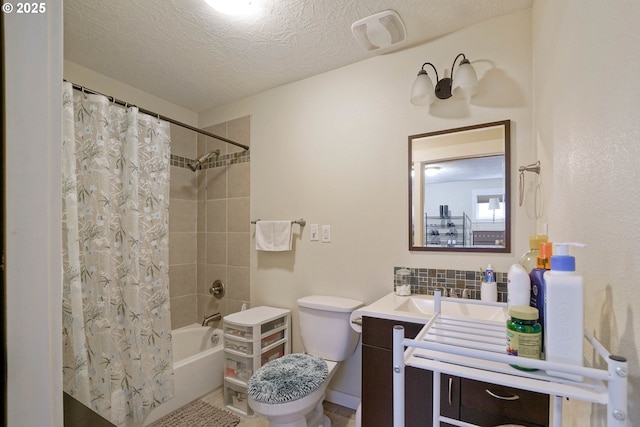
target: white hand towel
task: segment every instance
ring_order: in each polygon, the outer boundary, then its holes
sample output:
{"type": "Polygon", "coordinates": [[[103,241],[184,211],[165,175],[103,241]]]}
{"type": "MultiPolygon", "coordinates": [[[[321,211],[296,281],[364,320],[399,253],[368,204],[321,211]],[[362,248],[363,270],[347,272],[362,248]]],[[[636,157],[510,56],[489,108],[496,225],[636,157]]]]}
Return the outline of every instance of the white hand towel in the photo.
{"type": "Polygon", "coordinates": [[[256,249],[264,251],[290,251],[292,248],[292,225],[291,221],[258,221],[256,224],[256,249]]]}

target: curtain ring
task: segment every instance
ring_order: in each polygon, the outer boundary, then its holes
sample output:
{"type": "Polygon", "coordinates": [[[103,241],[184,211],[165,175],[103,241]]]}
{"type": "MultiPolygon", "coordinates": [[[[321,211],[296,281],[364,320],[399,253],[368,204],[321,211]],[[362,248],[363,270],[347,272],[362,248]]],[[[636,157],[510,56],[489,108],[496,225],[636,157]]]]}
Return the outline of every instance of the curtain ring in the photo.
{"type": "Polygon", "coordinates": [[[81,106],[84,107],[84,102],[87,98],[85,91],[85,87],[83,86],[81,86],[80,91],[81,92],[80,103],[81,106]]]}

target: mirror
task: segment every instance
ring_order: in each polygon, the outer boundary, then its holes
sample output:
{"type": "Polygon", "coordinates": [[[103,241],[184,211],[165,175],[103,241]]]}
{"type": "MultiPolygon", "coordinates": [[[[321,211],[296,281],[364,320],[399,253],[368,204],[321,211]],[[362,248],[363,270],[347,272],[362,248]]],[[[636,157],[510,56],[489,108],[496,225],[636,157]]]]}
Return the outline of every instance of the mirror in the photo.
{"type": "Polygon", "coordinates": [[[510,226],[510,121],[506,120],[409,136],[409,251],[491,252],[510,252],[511,231],[510,226]]]}

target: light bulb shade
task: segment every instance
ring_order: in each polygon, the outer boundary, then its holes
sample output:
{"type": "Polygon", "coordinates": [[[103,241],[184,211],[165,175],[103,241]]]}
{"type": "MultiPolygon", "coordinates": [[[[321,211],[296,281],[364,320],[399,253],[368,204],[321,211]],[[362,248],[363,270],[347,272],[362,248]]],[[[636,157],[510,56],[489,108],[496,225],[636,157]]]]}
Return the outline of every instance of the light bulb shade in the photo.
{"type": "Polygon", "coordinates": [[[452,94],[458,98],[468,99],[476,93],[478,82],[477,76],[475,71],[468,60],[463,59],[456,70],[452,84],[452,94]]]}
{"type": "Polygon", "coordinates": [[[412,88],[410,102],[415,105],[420,106],[430,105],[435,99],[434,88],[433,84],[425,70],[421,70],[418,74],[412,88]]]}
{"type": "Polygon", "coordinates": [[[426,176],[429,177],[436,176],[441,168],[438,166],[426,166],[424,171],[426,176]]]}
{"type": "Polygon", "coordinates": [[[495,210],[493,211],[500,209],[500,202],[498,198],[490,198],[489,201],[489,210],[495,210]]]}

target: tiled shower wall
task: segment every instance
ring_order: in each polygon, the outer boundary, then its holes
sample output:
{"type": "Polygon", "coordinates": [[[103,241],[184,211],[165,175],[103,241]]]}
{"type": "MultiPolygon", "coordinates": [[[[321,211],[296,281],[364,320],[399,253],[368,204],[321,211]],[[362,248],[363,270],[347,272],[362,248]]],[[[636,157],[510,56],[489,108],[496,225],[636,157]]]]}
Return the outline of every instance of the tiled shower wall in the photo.
{"type": "MultiPolygon", "coordinates": [[[[238,311],[245,302],[249,306],[249,249],[250,245],[249,192],[249,153],[240,148],[177,126],[171,125],[171,150],[172,156],[170,202],[170,295],[172,328],[178,328],[195,322],[200,323],[204,316],[218,312],[224,315],[238,311]],[[185,165],[188,161],[220,148],[221,156],[206,163],[200,171],[193,172],[185,165]],[[208,290],[215,279],[221,279],[226,284],[226,295],[220,300],[213,297],[208,290]]],[[[246,145],[250,145],[250,120],[248,116],[204,129],[212,133],[246,145]]]]}
{"type": "MultiPolygon", "coordinates": [[[[464,289],[470,290],[470,299],[480,299],[480,294],[481,284],[483,280],[483,272],[479,271],[434,269],[424,268],[394,267],[394,290],[401,277],[396,273],[400,269],[408,269],[410,273],[409,277],[412,293],[417,294],[433,294],[436,289],[441,288],[446,288],[448,293],[453,289],[457,296],[461,297],[464,289]]],[[[501,272],[495,272],[498,294],[498,302],[507,302],[507,273],[501,272]]]]}

